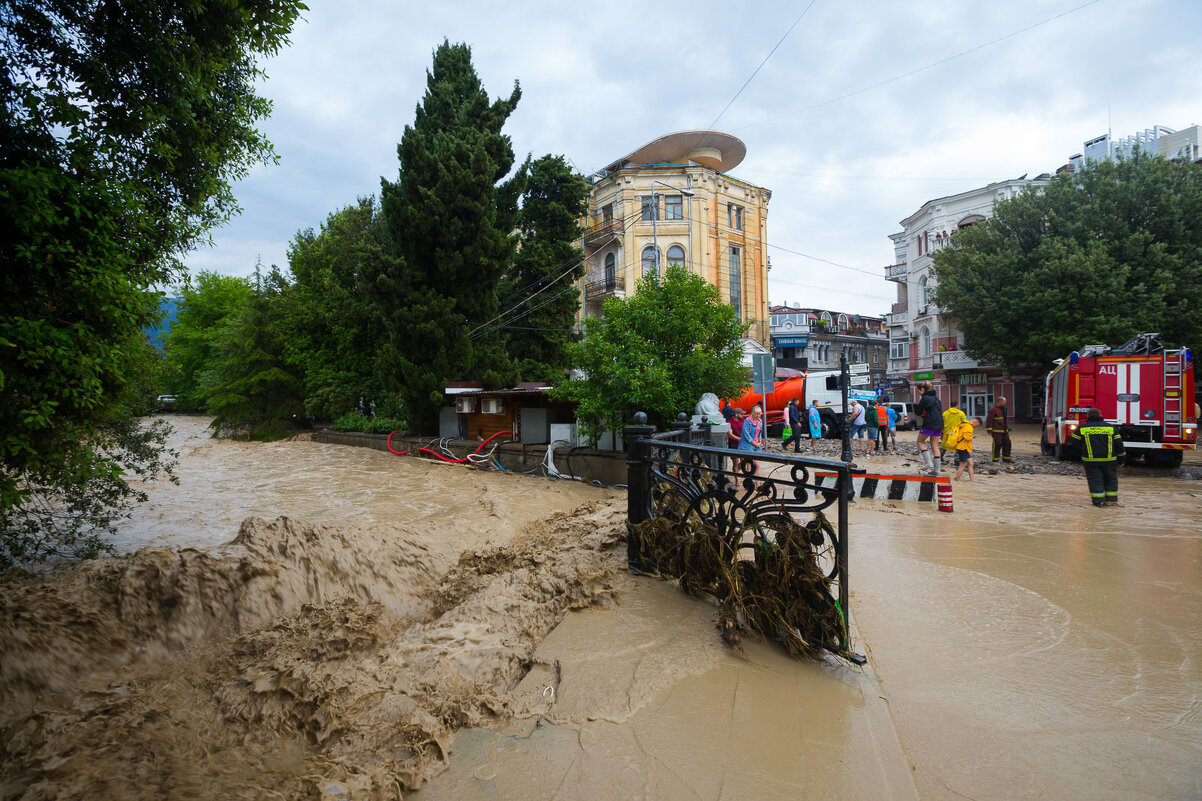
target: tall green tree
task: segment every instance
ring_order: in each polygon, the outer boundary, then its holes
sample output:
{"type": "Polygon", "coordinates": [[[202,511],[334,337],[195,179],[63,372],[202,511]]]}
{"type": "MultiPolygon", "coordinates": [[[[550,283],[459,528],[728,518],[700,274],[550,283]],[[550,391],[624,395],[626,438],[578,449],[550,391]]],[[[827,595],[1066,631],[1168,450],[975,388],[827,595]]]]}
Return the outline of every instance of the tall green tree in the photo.
{"type": "Polygon", "coordinates": [[[166,336],[166,374],[163,388],[177,396],[176,408],[182,411],[201,411],[205,408],[204,389],[207,375],[219,354],[223,329],[240,317],[253,299],[255,291],[250,279],[223,275],[203,270],[189,283],[181,287],[176,320],[166,336]]]}
{"type": "Polygon", "coordinates": [[[354,204],[330,214],[317,233],[310,229],[297,233],[289,250],[289,263],[294,280],[285,302],[285,358],[292,372],[303,377],[303,396],[306,413],[324,419],[335,419],[361,398],[380,401],[384,394],[378,370],[386,335],[381,312],[366,290],[362,269],[373,249],[378,250],[379,209],[372,198],[361,198],[354,204]]]}
{"type": "Polygon", "coordinates": [[[618,428],[628,423],[635,412],[644,411],[653,424],[662,425],[674,421],[680,412],[690,412],[703,394],[710,391],[721,397],[738,396],[749,384],[749,371],[742,363],[741,339],[753,323],[740,323],[736,309],[722,302],[717,288],[679,266],[669,266],[662,279],[650,274],[639,281],[636,293],[628,298],[610,298],[603,303],[601,318],[587,318],[584,340],[568,347],[573,363],[584,371],[586,377],[562,383],[552,393],[557,399],[578,403],[577,413],[586,435],[596,441],[605,430],[618,428]]]}
{"type": "Polygon", "coordinates": [[[249,439],[274,440],[289,434],[304,423],[304,408],[301,398],[301,382],[285,363],[285,327],[280,318],[289,283],[274,265],[265,275],[257,266],[253,280],[254,295],[234,319],[228,321],[220,330],[218,352],[202,388],[207,412],[214,415],[213,426],[219,434],[245,431],[249,439]]]}
{"type": "Polygon", "coordinates": [[[549,154],[532,162],[519,214],[520,245],[511,269],[499,287],[504,316],[497,321],[498,329],[505,331],[506,351],[517,364],[522,380],[557,382],[565,377],[571,365],[566,347],[577,339],[573,327],[580,304],[579,281],[586,268],[580,250],[581,221],[585,212],[588,187],[583,177],[570,168],[563,157],[549,154]]]}
{"type": "Polygon", "coordinates": [[[998,204],[993,218],[955,233],[951,246],[935,254],[935,302],[958,320],[971,356],[1010,367],[1025,365],[1044,366],[1087,343],[1120,344],[1140,332],[1159,332],[1166,342],[1190,346],[1202,342],[1202,194],[1202,166],[1138,154],[1128,161],[1099,163],[1080,172],[1058,176],[1042,192],[1030,191],[998,204]]]}
{"type": "Polygon", "coordinates": [[[490,102],[472,64],[469,46],[445,42],[435,50],[425,93],[412,126],[407,125],[398,148],[400,167],[397,181],[382,181],[382,208],[386,241],[373,265],[373,289],[384,313],[394,359],[392,376],[404,398],[408,420],[419,431],[435,431],[446,381],[473,377],[494,385],[512,380],[515,375],[499,345],[499,336],[476,327],[490,323],[497,312],[497,284],[515,254],[517,202],[525,184],[525,168],[503,181],[515,166],[511,140],[501,130],[521,97],[517,83],[509,97],[490,102]]]}
{"type": "Polygon", "coordinates": [[[33,501],[35,486],[77,491],[91,475],[137,473],[102,433],[134,412],[134,397],[158,358],[144,345],[142,331],[159,320],[161,295],[154,287],[172,284],[183,272],[177,257],[237,209],[230,186],[255,163],[272,159],[270,145],[254,126],[270,105],[254,93],[259,57],[278,51],[303,4],[289,0],[232,0],[215,3],[167,3],[138,0],[10,0],[0,5],[0,391],[0,530],[6,538],[22,504],[33,501]]]}

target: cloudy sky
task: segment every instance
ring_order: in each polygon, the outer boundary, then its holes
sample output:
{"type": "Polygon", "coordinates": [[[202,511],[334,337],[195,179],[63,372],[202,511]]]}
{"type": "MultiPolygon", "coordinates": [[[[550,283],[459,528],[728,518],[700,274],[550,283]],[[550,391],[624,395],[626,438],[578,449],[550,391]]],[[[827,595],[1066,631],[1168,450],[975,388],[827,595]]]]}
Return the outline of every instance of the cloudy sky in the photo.
{"type": "Polygon", "coordinates": [[[433,50],[443,39],[470,44],[477,71],[493,98],[521,83],[523,98],[506,128],[518,155],[562,154],[587,174],[666,132],[711,127],[737,135],[747,144],[747,158],[731,174],[773,191],[768,218],[771,300],[874,315],[887,311],[895,286],[883,281],[883,267],[894,259],[889,235],[925,201],[1027,173],[1053,172],[1088,139],[1110,130],[1121,137],[1160,123],[1177,130],[1202,121],[1202,0],[909,0],[649,3],[643,2],[443,2],[423,4],[382,0],[309,0],[312,7],[294,29],[291,46],[264,64],[268,77],[260,91],[274,102],[273,116],[262,125],[280,155],[279,164],[258,168],[235,188],[244,213],[214,234],[214,246],[188,255],[189,269],[249,276],[257,260],[286,267],[288,244],[298,230],[318,227],[330,212],[378,191],[381,176],[396,179],[396,146],[423,93],[433,50]]]}

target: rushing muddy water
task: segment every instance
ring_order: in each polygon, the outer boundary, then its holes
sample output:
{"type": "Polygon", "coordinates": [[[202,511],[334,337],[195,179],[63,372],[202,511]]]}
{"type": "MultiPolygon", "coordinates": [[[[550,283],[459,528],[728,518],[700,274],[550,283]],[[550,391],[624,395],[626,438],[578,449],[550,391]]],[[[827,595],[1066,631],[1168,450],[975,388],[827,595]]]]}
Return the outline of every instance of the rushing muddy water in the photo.
{"type": "Polygon", "coordinates": [[[1079,477],[998,475],[955,486],[955,513],[941,515],[930,505],[862,501],[854,507],[851,538],[852,609],[868,669],[792,661],[772,644],[747,642],[747,660],[722,645],[711,605],[624,569],[624,493],[576,483],[470,470],[363,449],[298,442],[263,444],[212,441],[200,418],[176,417],[181,485],[159,485],[117,539],[123,549],[144,548],[130,559],[100,560],[40,584],[6,587],[0,597],[0,798],[394,798],[415,791],[418,798],[695,799],[855,798],[1104,799],[1202,797],[1202,667],[1202,484],[1170,479],[1122,479],[1122,508],[1093,509],[1079,477]]]}

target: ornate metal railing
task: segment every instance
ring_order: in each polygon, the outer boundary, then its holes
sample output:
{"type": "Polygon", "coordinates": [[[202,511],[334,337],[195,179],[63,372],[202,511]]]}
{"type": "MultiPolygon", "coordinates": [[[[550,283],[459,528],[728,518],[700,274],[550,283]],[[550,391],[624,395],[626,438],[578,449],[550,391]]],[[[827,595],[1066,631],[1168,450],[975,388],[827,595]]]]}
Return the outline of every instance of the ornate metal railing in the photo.
{"type": "Polygon", "coordinates": [[[611,280],[607,280],[603,277],[599,278],[588,278],[586,281],[586,291],[585,295],[587,299],[594,299],[608,297],[617,293],[625,291],[624,278],[621,276],[615,276],[611,280]]]}
{"type": "MultiPolygon", "coordinates": [[[[655,517],[670,516],[683,522],[712,527],[735,549],[756,547],[788,519],[804,527],[808,521],[801,516],[834,507],[838,516],[832,529],[810,526],[810,544],[821,570],[837,585],[839,606],[847,627],[849,611],[848,552],[848,511],[852,472],[848,464],[838,461],[770,453],[741,451],[688,442],[687,428],[653,436],[651,427],[633,426],[624,429],[628,450],[628,518],[632,526],[655,517]],[[818,472],[836,475],[835,484],[818,485],[818,472]]],[[[640,565],[644,557],[642,545],[632,528],[628,541],[628,558],[632,566],[640,565]]]]}

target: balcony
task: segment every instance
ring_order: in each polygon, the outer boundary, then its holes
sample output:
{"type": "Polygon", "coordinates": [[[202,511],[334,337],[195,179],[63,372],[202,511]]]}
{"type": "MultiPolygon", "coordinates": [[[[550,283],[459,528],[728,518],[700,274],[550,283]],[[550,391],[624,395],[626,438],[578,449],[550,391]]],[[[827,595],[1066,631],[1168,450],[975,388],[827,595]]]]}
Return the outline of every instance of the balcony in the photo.
{"type": "Polygon", "coordinates": [[[889,326],[901,326],[906,324],[909,319],[908,311],[903,311],[901,312],[893,312],[887,315],[887,322],[889,326]]]}
{"type": "Polygon", "coordinates": [[[894,375],[909,371],[910,367],[910,362],[908,357],[904,358],[894,358],[889,360],[888,365],[888,372],[894,375]]]}
{"type": "Polygon", "coordinates": [[[906,261],[901,263],[890,265],[885,268],[886,274],[886,279],[901,283],[905,283],[908,272],[908,265],[906,261]]]}
{"type": "Polygon", "coordinates": [[[585,282],[585,301],[601,300],[612,296],[624,297],[624,277],[617,276],[613,279],[608,281],[603,278],[590,279],[585,282]]]}
{"type": "Polygon", "coordinates": [[[583,235],[584,246],[588,250],[594,250],[603,246],[616,239],[620,238],[624,231],[624,222],[620,219],[610,219],[594,225],[586,229],[583,235]]]}
{"type": "Polygon", "coordinates": [[[936,360],[941,363],[944,370],[974,369],[983,366],[983,365],[963,351],[946,351],[936,354],[936,360]]]}

